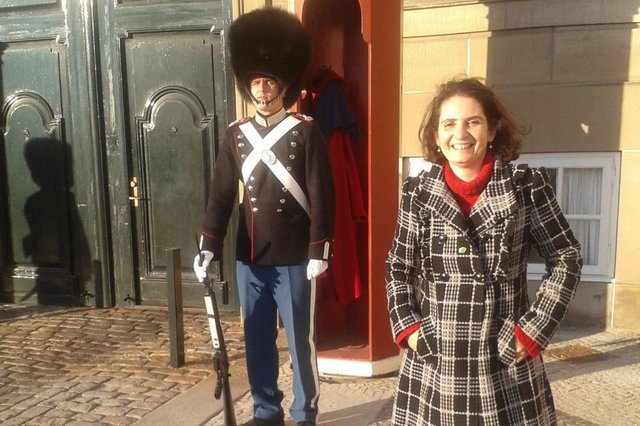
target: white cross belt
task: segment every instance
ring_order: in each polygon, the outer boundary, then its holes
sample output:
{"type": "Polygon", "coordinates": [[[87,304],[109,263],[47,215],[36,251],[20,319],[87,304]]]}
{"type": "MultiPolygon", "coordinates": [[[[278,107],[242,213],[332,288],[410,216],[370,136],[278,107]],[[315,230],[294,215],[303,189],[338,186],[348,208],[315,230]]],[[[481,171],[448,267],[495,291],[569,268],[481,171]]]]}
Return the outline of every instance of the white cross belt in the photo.
{"type": "Polygon", "coordinates": [[[252,145],[253,150],[246,158],[242,166],[242,173],[244,182],[248,182],[248,180],[256,166],[261,161],[266,165],[287,190],[292,195],[309,216],[309,204],[307,198],[299,184],[281,163],[271,149],[286,133],[298,124],[301,121],[293,116],[289,116],[283,120],[263,139],[256,130],[252,123],[249,121],[238,126],[248,141],[252,145]]]}

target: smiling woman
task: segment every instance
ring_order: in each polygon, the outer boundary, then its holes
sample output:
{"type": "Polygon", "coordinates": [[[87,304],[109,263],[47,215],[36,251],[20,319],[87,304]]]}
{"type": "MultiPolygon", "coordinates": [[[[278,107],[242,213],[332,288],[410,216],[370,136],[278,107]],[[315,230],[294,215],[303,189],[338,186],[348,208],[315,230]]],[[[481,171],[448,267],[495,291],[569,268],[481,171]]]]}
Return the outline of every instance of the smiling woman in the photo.
{"type": "Polygon", "coordinates": [[[553,399],[540,354],[546,346],[563,318],[579,281],[582,262],[580,247],[559,207],[547,174],[544,170],[512,165],[510,161],[518,157],[525,130],[513,120],[493,91],[476,78],[444,82],[427,109],[420,132],[426,159],[434,163],[432,168],[404,181],[395,237],[387,261],[386,292],[394,339],[405,351],[394,404],[393,425],[478,424],[522,425],[526,424],[549,425],[556,423],[553,399]],[[535,301],[529,303],[525,270],[530,250],[536,245],[547,269],[535,301]]]}

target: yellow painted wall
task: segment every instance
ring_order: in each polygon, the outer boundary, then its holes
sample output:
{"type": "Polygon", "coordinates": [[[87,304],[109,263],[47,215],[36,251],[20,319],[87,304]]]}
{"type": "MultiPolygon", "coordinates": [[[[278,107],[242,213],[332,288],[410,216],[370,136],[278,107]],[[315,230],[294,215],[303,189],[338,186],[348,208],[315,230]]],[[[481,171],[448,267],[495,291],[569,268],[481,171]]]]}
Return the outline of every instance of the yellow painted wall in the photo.
{"type": "Polygon", "coordinates": [[[403,68],[403,129],[401,150],[403,157],[420,155],[417,137],[417,131],[425,106],[439,82],[456,75],[482,76],[505,97],[517,116],[522,117],[533,129],[524,152],[583,151],[607,151],[631,148],[640,144],[640,139],[632,135],[638,131],[633,128],[631,118],[637,99],[629,96],[630,92],[637,92],[640,81],[640,30],[636,28],[640,18],[638,0],[580,0],[568,1],[521,0],[508,2],[427,8],[404,11],[403,68]]]}

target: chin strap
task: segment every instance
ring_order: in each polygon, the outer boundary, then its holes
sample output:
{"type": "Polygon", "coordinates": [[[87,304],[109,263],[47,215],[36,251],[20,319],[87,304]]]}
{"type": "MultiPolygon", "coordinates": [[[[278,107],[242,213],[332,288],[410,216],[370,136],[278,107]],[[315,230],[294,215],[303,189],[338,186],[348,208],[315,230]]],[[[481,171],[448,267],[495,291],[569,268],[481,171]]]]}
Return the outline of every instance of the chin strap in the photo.
{"type": "Polygon", "coordinates": [[[278,95],[271,100],[269,101],[262,101],[255,98],[250,91],[248,91],[250,98],[255,105],[263,106],[264,107],[269,106],[275,102],[279,99],[284,97],[286,93],[286,88],[284,88],[278,95]]]}

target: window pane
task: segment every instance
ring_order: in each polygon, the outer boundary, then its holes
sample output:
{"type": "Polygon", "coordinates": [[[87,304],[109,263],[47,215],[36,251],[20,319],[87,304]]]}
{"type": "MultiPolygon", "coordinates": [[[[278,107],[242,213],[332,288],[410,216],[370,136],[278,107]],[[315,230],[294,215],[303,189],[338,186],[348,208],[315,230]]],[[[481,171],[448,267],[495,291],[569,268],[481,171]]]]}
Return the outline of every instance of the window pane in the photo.
{"type": "Polygon", "coordinates": [[[562,207],[564,212],[569,215],[576,214],[594,214],[599,215],[601,211],[602,183],[602,174],[603,172],[601,168],[564,168],[563,187],[563,194],[562,207]]]}
{"type": "Polygon", "coordinates": [[[598,261],[599,231],[600,225],[599,220],[586,220],[572,219],[568,221],[576,237],[580,243],[585,265],[597,265],[598,261]]]}

